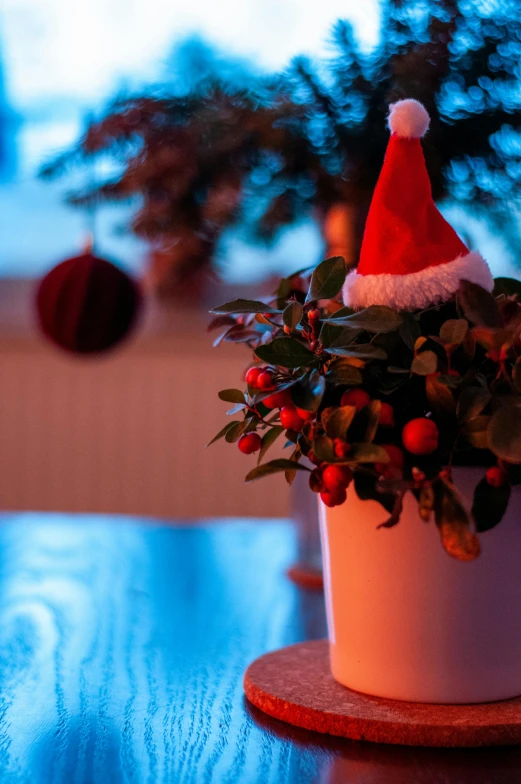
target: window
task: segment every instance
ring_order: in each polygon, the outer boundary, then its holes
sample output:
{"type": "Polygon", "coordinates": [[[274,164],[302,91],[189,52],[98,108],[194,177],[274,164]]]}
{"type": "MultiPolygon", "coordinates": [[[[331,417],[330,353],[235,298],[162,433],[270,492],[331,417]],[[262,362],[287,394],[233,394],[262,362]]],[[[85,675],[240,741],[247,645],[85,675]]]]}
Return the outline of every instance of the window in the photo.
{"type": "MultiPolygon", "coordinates": [[[[0,14],[0,277],[37,277],[65,256],[76,253],[90,224],[84,213],[64,205],[65,182],[41,182],[36,175],[42,162],[77,139],[90,112],[98,110],[118,91],[132,90],[164,78],[169,53],[175,42],[195,33],[227,52],[252,60],[266,71],[281,68],[294,53],[320,51],[327,43],[328,31],[336,18],[350,10],[359,14],[360,32],[370,39],[377,27],[376,2],[371,13],[360,14],[359,4],[342,0],[323,0],[318,21],[316,4],[310,0],[226,0],[216,3],[203,0],[182,3],[177,0],[49,0],[4,0],[0,14]]],[[[101,253],[115,257],[130,270],[139,271],[144,262],[144,246],[120,231],[128,215],[128,208],[108,208],[98,211],[96,236],[101,253]]],[[[231,243],[226,273],[239,280],[246,271],[264,266],[253,263],[261,253],[266,264],[266,252],[231,243]]],[[[301,227],[309,255],[319,253],[320,241],[312,226],[301,227]]],[[[278,269],[288,254],[287,240],[271,253],[268,265],[278,269]]]]}

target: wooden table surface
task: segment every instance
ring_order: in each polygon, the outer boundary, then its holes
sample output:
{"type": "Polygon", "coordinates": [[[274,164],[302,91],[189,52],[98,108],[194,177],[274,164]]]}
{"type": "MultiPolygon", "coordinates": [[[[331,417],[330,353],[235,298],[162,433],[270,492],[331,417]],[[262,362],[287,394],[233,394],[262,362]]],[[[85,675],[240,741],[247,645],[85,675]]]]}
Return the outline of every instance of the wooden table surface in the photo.
{"type": "Polygon", "coordinates": [[[443,751],[382,746],[338,740],[291,728],[266,717],[247,705],[242,694],[242,675],[248,663],[263,652],[301,640],[325,636],[325,625],[321,594],[296,589],[284,576],[296,553],[295,533],[288,523],[272,521],[216,521],[203,525],[179,526],[128,518],[39,514],[3,515],[0,535],[0,782],[90,783],[153,782],[240,784],[330,783],[365,784],[508,784],[521,781],[521,748],[443,751]]]}

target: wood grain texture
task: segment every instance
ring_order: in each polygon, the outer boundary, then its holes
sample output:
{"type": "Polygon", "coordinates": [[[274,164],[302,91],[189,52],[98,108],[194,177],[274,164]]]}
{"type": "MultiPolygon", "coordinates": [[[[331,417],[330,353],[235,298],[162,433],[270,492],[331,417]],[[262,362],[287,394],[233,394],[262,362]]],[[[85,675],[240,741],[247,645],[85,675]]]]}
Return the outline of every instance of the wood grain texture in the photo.
{"type": "Polygon", "coordinates": [[[113,517],[24,514],[3,516],[0,534],[0,782],[48,784],[118,784],[122,782],[171,782],[183,784],[305,784],[309,782],[342,782],[370,784],[471,784],[512,784],[521,778],[521,751],[517,749],[459,751],[395,748],[329,738],[289,727],[248,706],[241,691],[244,668],[260,654],[297,641],[322,637],[325,633],[321,594],[298,590],[284,575],[295,557],[296,541],[292,528],[283,522],[213,523],[207,526],[177,527],[113,517]]]}

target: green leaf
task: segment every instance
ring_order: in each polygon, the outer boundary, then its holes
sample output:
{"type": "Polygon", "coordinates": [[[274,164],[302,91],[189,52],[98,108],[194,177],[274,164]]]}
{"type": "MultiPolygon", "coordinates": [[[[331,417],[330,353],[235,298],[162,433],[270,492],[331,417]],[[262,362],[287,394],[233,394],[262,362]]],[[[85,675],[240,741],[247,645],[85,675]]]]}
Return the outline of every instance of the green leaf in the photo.
{"type": "Polygon", "coordinates": [[[432,511],[434,507],[435,495],[431,484],[426,482],[421,486],[419,494],[419,515],[424,522],[429,522],[432,511]]]}
{"type": "Polygon", "coordinates": [[[291,330],[295,330],[302,318],[303,312],[303,307],[298,301],[291,301],[284,310],[282,316],[284,324],[291,330]]]}
{"type": "Polygon", "coordinates": [[[226,389],[218,392],[218,397],[225,402],[238,403],[244,404],[245,400],[244,393],[237,389],[226,389]]]}
{"type": "Polygon", "coordinates": [[[341,335],[343,331],[343,327],[333,324],[329,320],[323,322],[321,328],[319,335],[319,339],[324,347],[329,347],[336,338],[341,335]]]}
{"type": "Polygon", "coordinates": [[[262,360],[268,363],[281,366],[287,368],[295,368],[307,366],[316,361],[316,355],[296,339],[289,337],[281,337],[259,347],[255,350],[255,354],[262,360]]]}
{"type": "Polygon", "coordinates": [[[469,327],[468,322],[464,319],[449,319],[441,326],[440,333],[440,337],[446,345],[447,344],[460,345],[465,339],[469,327]]]}
{"type": "Polygon", "coordinates": [[[489,449],[488,436],[488,427],[491,417],[478,415],[465,421],[462,432],[469,444],[478,449],[489,449]]]}
{"type": "Polygon", "coordinates": [[[236,404],[230,409],[226,412],[226,415],[230,416],[238,413],[246,408],[245,404],[236,404]]]}
{"type": "Polygon", "coordinates": [[[400,520],[401,515],[403,508],[403,504],[404,492],[400,493],[396,493],[394,496],[394,503],[390,515],[387,520],[377,526],[377,529],[384,528],[391,528],[398,524],[400,520]]]}
{"type": "Polygon", "coordinates": [[[520,300],[521,298],[521,282],[515,279],[503,277],[494,278],[494,287],[493,296],[497,297],[501,295],[508,296],[517,295],[520,300]]]}
{"type": "Polygon", "coordinates": [[[326,387],[326,382],[324,377],[316,369],[307,373],[298,381],[293,385],[291,393],[293,403],[298,407],[307,411],[316,412],[320,406],[326,387]]]}
{"type": "Polygon", "coordinates": [[[293,386],[298,382],[298,378],[296,378],[277,385],[275,389],[268,390],[260,392],[249,387],[250,394],[252,398],[255,405],[262,402],[265,398],[270,397],[275,393],[277,393],[289,389],[293,386]]]}
{"type": "Polygon", "coordinates": [[[224,342],[236,343],[247,342],[253,339],[258,339],[259,333],[252,329],[246,329],[241,325],[237,325],[226,332],[223,337],[224,342]]]}
{"type": "Polygon", "coordinates": [[[276,314],[281,312],[266,304],[259,301],[243,299],[237,299],[235,300],[224,304],[213,309],[210,312],[214,314],[254,314],[259,313],[276,314]]]}
{"type": "Polygon", "coordinates": [[[349,455],[349,461],[357,463],[371,463],[375,462],[382,463],[389,463],[389,456],[386,450],[381,446],[371,443],[358,443],[352,445],[349,455]]]}
{"type": "Polygon", "coordinates": [[[252,481],[277,473],[281,472],[298,470],[310,472],[310,469],[293,460],[279,458],[258,466],[248,473],[245,479],[246,483],[252,481]]]}
{"type": "Polygon", "coordinates": [[[232,316],[222,315],[218,316],[212,320],[207,327],[207,332],[213,331],[213,330],[227,326],[236,326],[236,321],[232,316]]]}
{"type": "Polygon", "coordinates": [[[386,359],[387,355],[384,349],[374,344],[368,343],[367,344],[353,345],[344,348],[336,346],[325,349],[327,353],[334,355],[364,359],[386,359]]]}
{"type": "Polygon", "coordinates": [[[327,436],[333,439],[338,438],[345,439],[347,431],[353,420],[357,409],[353,406],[342,406],[340,407],[333,407],[322,412],[322,422],[325,428],[327,436]]]}
{"type": "Polygon", "coordinates": [[[343,257],[337,256],[323,261],[317,266],[313,272],[309,289],[306,301],[325,299],[333,299],[341,290],[347,274],[347,267],[343,257]]]}
{"type": "Polygon", "coordinates": [[[458,497],[455,487],[449,482],[437,478],[433,483],[435,521],[440,533],[442,543],[447,553],[456,559],[466,561],[472,560],[480,554],[480,545],[476,534],[471,530],[468,516],[458,497]]]}
{"type": "Polygon", "coordinates": [[[335,385],[340,385],[357,386],[363,383],[363,378],[359,369],[350,364],[346,360],[341,358],[331,364],[326,375],[326,380],[335,385]]]}
{"type": "Polygon", "coordinates": [[[282,278],[280,281],[275,294],[277,298],[277,308],[284,309],[286,302],[290,295],[292,290],[292,286],[291,282],[289,278],[282,278]]]}
{"type": "Polygon", "coordinates": [[[349,307],[345,306],[340,308],[328,317],[328,321],[333,322],[338,318],[338,319],[342,320],[357,312],[355,310],[349,307]]]}
{"type": "Polygon", "coordinates": [[[349,327],[345,327],[331,342],[329,348],[334,349],[350,348],[362,330],[358,329],[353,329],[349,327]]]}
{"type": "Polygon", "coordinates": [[[365,471],[354,471],[354,480],[355,490],[360,500],[374,500],[381,504],[387,512],[392,513],[395,503],[395,495],[379,492],[377,488],[378,480],[374,475],[365,471]]]}
{"type": "Polygon", "coordinates": [[[452,393],[446,384],[442,383],[441,379],[433,375],[427,375],[425,387],[427,398],[433,409],[437,412],[452,415],[456,414],[456,403],[452,393]]]}
{"type": "Polygon", "coordinates": [[[472,511],[472,515],[476,525],[477,532],[480,533],[493,529],[502,519],[508,506],[511,492],[511,486],[507,483],[499,487],[491,486],[484,476],[475,488],[472,511]]]}
{"type": "Polygon", "coordinates": [[[376,334],[382,334],[395,331],[403,324],[403,318],[399,313],[385,306],[373,305],[363,310],[353,313],[346,317],[340,317],[337,312],[328,320],[341,325],[360,329],[376,334]]]}
{"type": "Polygon", "coordinates": [[[362,412],[361,412],[367,421],[366,425],[366,429],[364,437],[364,442],[372,442],[376,434],[378,428],[382,404],[380,400],[371,400],[369,404],[365,406],[362,412]]]}
{"type": "Polygon", "coordinates": [[[348,347],[354,342],[362,330],[349,327],[344,327],[326,322],[324,322],[320,334],[320,340],[325,348],[348,347]]]}
{"type": "Polygon", "coordinates": [[[262,438],[261,447],[259,452],[258,463],[260,464],[266,453],[270,447],[283,432],[284,432],[285,428],[281,426],[275,426],[266,431],[262,438]]]}
{"type": "Polygon", "coordinates": [[[299,462],[301,457],[301,451],[296,449],[292,454],[290,458],[290,462],[294,463],[293,467],[285,470],[284,474],[287,484],[291,486],[295,480],[299,462]]]}
{"type": "Polygon", "coordinates": [[[421,335],[421,329],[419,323],[410,313],[402,312],[401,315],[403,321],[402,325],[398,328],[398,333],[407,347],[412,351],[414,351],[416,341],[421,335]]]}
{"type": "Polygon", "coordinates": [[[476,284],[466,280],[461,280],[458,292],[458,300],[466,318],[477,326],[494,327],[502,327],[502,320],[496,300],[492,295],[483,288],[476,284]]]}
{"type": "Polygon", "coordinates": [[[276,292],[277,302],[277,306],[283,310],[285,304],[293,289],[293,280],[305,273],[310,273],[314,265],[298,270],[287,277],[281,279],[276,292]]]}
{"type": "Polygon", "coordinates": [[[313,444],[313,450],[317,458],[322,461],[330,463],[335,462],[336,458],[333,441],[329,436],[321,436],[316,438],[313,444]]]}
{"type": "Polygon", "coordinates": [[[412,363],[411,370],[414,373],[418,375],[426,376],[436,372],[438,363],[438,357],[432,350],[427,350],[417,354],[412,363]]]}
{"type": "Polygon", "coordinates": [[[233,422],[227,431],[225,435],[225,440],[229,443],[233,443],[237,441],[240,437],[247,429],[251,430],[255,428],[255,422],[252,422],[252,420],[244,419],[246,420],[233,422]]]}
{"type": "Polygon", "coordinates": [[[211,445],[217,441],[225,436],[229,430],[237,424],[242,424],[236,421],[234,421],[226,424],[212,440],[206,445],[207,447],[211,445]]]}
{"type": "Polygon", "coordinates": [[[488,426],[488,439],[489,447],[497,457],[510,463],[521,464],[521,406],[511,405],[507,405],[498,409],[492,416],[488,426]]]}
{"type": "Polygon", "coordinates": [[[436,373],[435,375],[439,383],[444,385],[451,389],[455,390],[459,388],[461,384],[461,377],[457,375],[441,373],[440,374],[436,373]]]}
{"type": "Polygon", "coordinates": [[[459,396],[456,411],[459,421],[467,421],[479,415],[485,408],[491,400],[491,395],[489,391],[481,387],[469,387],[463,388],[459,396]]]}

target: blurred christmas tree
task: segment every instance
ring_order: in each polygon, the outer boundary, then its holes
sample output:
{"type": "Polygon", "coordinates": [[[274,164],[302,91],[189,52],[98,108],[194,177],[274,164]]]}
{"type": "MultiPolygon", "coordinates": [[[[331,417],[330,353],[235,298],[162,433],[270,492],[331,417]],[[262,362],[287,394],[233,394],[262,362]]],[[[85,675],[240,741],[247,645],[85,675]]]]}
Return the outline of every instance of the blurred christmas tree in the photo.
{"type": "Polygon", "coordinates": [[[166,292],[180,277],[193,276],[210,265],[223,230],[235,224],[247,226],[252,238],[270,240],[279,228],[311,213],[322,222],[330,253],[341,253],[354,263],[368,205],[381,165],[388,137],[384,120],[389,102],[410,96],[424,103],[433,120],[424,147],[435,198],[471,203],[473,212],[482,210],[504,231],[514,232],[512,213],[519,201],[521,174],[521,9],[519,0],[390,0],[383,6],[380,41],[370,54],[361,50],[347,21],[338,22],[333,32],[333,57],[315,64],[304,58],[295,59],[284,74],[271,78],[245,76],[244,66],[224,68],[222,59],[194,57],[185,48],[182,89],[115,101],[104,118],[90,125],[77,147],[45,167],[44,176],[56,176],[95,157],[108,155],[119,164],[118,175],[90,189],[72,194],[69,201],[77,205],[141,197],[132,222],[132,231],[150,241],[155,252],[157,286],[166,292]]]}

